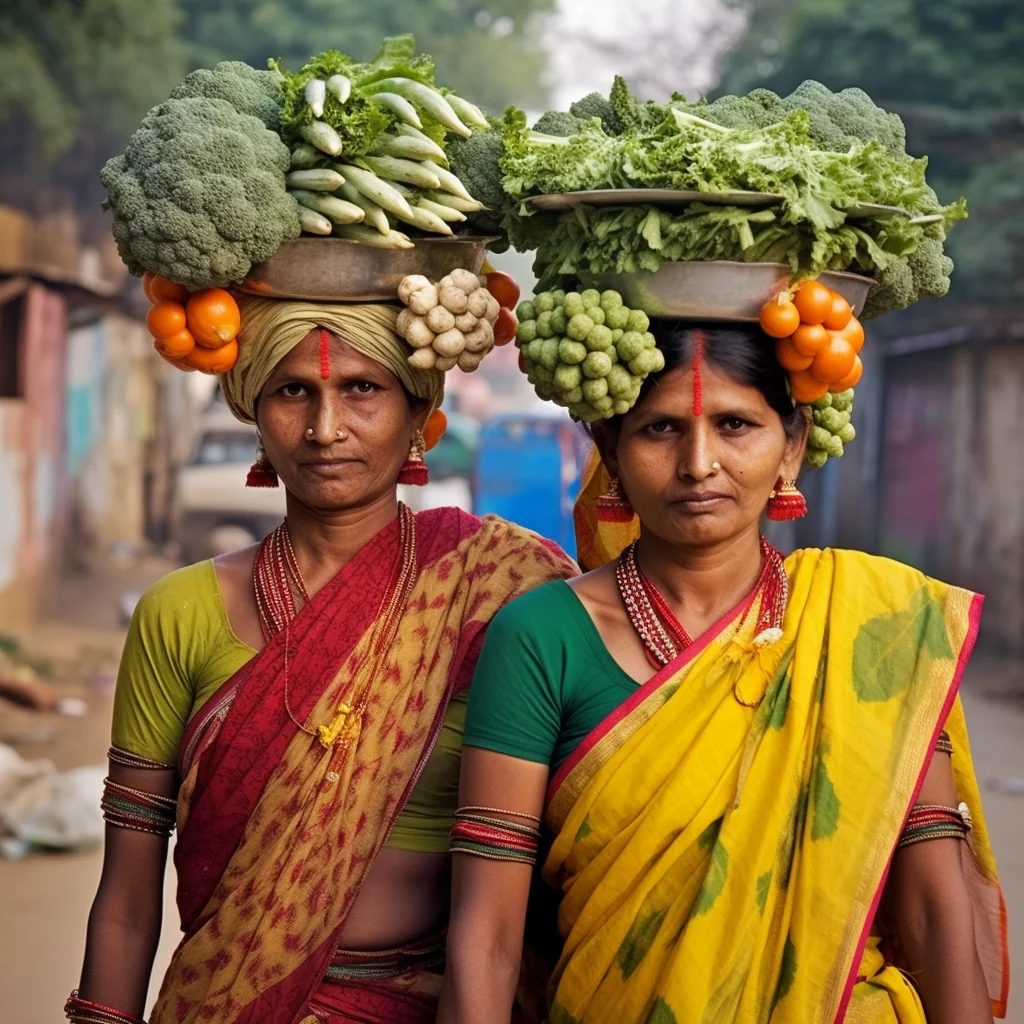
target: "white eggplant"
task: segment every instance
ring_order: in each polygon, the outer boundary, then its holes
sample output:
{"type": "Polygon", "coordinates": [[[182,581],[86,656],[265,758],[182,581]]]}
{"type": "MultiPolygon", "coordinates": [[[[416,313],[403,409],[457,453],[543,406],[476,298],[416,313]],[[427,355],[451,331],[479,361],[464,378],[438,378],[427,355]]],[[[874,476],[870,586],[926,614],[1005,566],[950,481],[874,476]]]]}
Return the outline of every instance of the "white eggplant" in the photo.
{"type": "Polygon", "coordinates": [[[301,204],[324,215],[335,224],[347,225],[362,222],[365,217],[364,211],[355,204],[325,194],[302,190],[292,190],[290,194],[301,204]]]}
{"type": "Polygon", "coordinates": [[[362,159],[369,169],[381,178],[409,183],[422,188],[435,189],[444,187],[439,173],[449,173],[431,163],[423,163],[391,157],[383,157],[367,156],[362,159]]]}
{"type": "Polygon", "coordinates": [[[347,184],[351,184],[361,193],[387,211],[398,216],[408,216],[412,211],[405,197],[387,182],[383,181],[375,174],[363,168],[347,164],[341,164],[334,167],[345,177],[347,184]]]}
{"type": "Polygon", "coordinates": [[[343,143],[336,130],[324,121],[315,121],[299,127],[299,134],[309,143],[330,156],[339,156],[343,149],[343,143]]]}
{"type": "Polygon", "coordinates": [[[372,94],[367,97],[370,101],[386,107],[393,111],[404,123],[421,130],[423,125],[413,105],[407,99],[394,93],[383,92],[372,94]]]}
{"type": "Polygon", "coordinates": [[[306,101],[313,113],[314,117],[318,118],[322,117],[326,95],[326,85],[324,81],[319,79],[311,79],[305,86],[304,93],[306,101]]]}
{"type": "Polygon", "coordinates": [[[350,79],[340,73],[329,77],[326,82],[326,90],[333,95],[340,104],[344,105],[347,101],[351,93],[352,85],[350,79]]]}

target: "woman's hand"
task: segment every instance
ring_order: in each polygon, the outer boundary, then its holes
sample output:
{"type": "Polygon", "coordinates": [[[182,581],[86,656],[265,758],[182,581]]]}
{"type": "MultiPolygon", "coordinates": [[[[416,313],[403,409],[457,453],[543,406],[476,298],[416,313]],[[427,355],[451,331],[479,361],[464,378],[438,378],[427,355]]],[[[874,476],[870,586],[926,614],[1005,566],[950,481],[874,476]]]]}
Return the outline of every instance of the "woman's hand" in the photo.
{"type": "MultiPolygon", "coordinates": [[[[990,1000],[976,946],[972,904],[963,873],[962,858],[970,855],[965,843],[958,839],[944,838],[921,842],[897,850],[890,882],[892,912],[902,954],[902,966],[907,970],[920,994],[929,1024],[992,1024],[990,1000]]],[[[958,805],[949,756],[943,753],[935,753],[917,802],[953,807],[958,805]]]]}
{"type": "MultiPolygon", "coordinates": [[[[79,990],[82,997],[143,1018],[152,967],[160,935],[168,842],[164,837],[107,824],[103,867],[99,887],[89,918],[85,959],[79,990]]],[[[178,786],[174,770],[134,769],[111,763],[109,777],[122,785],[162,796],[173,797],[178,786]]]]}
{"type": "MultiPolygon", "coordinates": [[[[462,853],[453,856],[453,897],[446,972],[438,1019],[439,1024],[499,1024],[510,1021],[521,966],[525,916],[532,874],[529,864],[493,860],[462,853]]],[[[541,816],[548,766],[468,746],[463,748],[459,805],[484,807],[541,816]]],[[[506,814],[492,814],[522,825],[522,820],[506,814]]]]}

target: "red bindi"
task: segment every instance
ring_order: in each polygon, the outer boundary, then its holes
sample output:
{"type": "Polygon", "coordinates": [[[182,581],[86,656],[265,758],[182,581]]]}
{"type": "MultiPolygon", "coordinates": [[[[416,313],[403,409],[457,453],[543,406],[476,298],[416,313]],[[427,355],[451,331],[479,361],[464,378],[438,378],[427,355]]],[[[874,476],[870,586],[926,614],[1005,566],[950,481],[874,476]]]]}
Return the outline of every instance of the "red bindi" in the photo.
{"type": "Polygon", "coordinates": [[[701,373],[701,365],[704,357],[705,335],[702,330],[694,330],[696,347],[692,365],[693,375],[693,412],[695,416],[701,416],[703,412],[703,385],[701,373]]]}
{"type": "Polygon", "coordinates": [[[330,376],[329,353],[329,332],[325,329],[321,327],[320,334],[320,375],[323,380],[327,380],[330,376]]]}

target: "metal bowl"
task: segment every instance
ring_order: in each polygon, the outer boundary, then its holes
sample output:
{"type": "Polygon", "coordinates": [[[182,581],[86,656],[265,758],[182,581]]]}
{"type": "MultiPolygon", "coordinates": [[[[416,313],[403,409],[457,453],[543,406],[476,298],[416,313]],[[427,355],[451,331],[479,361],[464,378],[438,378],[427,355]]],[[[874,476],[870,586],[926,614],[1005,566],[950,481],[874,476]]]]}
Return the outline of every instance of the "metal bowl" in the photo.
{"type": "MultiPolygon", "coordinates": [[[[621,292],[625,305],[642,310],[652,317],[691,320],[710,320],[756,322],[762,305],[790,283],[793,273],[787,265],[770,263],[745,263],[725,261],[664,262],[657,271],[597,275],[597,286],[602,289],[613,289],[621,292]]],[[[818,278],[823,284],[842,295],[858,315],[863,308],[868,292],[874,282],[869,278],[846,272],[825,272],[818,278]]]]}
{"type": "Polygon", "coordinates": [[[383,249],[339,238],[301,238],[285,243],[269,261],[253,268],[237,290],[252,295],[271,298],[342,302],[388,301],[397,299],[399,283],[407,276],[419,273],[435,281],[460,268],[478,274],[486,256],[487,247],[495,237],[464,236],[454,238],[418,239],[413,249],[383,249]]]}

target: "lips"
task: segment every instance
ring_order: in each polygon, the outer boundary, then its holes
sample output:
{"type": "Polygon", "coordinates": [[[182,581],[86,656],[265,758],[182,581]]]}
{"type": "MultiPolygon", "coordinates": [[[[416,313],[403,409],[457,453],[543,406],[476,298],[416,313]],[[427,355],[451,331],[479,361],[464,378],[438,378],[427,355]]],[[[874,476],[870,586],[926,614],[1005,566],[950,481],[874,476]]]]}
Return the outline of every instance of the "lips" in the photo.
{"type": "Polygon", "coordinates": [[[681,506],[688,511],[697,512],[710,511],[716,508],[729,499],[728,495],[718,492],[704,492],[697,494],[688,495],[676,500],[674,504],[681,506]]]}
{"type": "Polygon", "coordinates": [[[331,460],[318,460],[307,462],[302,464],[304,468],[314,473],[321,474],[330,474],[351,465],[355,465],[359,460],[353,459],[335,459],[331,460]]]}

